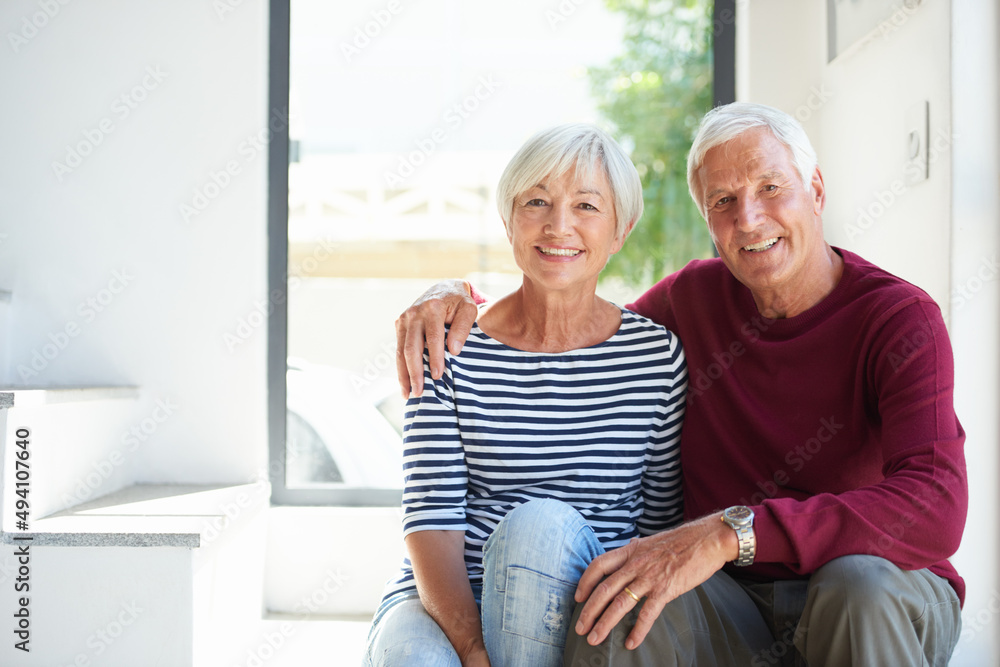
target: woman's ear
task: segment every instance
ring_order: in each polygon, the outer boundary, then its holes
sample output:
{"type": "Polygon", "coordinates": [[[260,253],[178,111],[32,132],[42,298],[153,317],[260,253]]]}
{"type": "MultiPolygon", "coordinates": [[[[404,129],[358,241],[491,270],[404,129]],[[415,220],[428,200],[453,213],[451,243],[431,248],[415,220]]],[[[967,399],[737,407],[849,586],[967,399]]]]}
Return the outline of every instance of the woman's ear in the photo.
{"type": "Polygon", "coordinates": [[[626,228],[624,232],[616,238],[611,248],[611,254],[614,255],[622,249],[624,243],[635,224],[633,220],[626,228]]]}

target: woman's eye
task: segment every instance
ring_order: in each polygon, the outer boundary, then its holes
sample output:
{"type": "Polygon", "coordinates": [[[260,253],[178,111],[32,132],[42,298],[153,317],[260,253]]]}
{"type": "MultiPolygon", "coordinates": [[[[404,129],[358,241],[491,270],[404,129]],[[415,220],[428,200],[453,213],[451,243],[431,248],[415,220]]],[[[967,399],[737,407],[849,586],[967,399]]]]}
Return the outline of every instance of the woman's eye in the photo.
{"type": "Polygon", "coordinates": [[[596,212],[597,208],[596,207],[588,203],[585,202],[580,205],[580,207],[586,210],[595,210],[596,212]]]}
{"type": "Polygon", "coordinates": [[[545,201],[541,199],[536,198],[530,200],[525,204],[528,206],[545,206],[545,201]]]}

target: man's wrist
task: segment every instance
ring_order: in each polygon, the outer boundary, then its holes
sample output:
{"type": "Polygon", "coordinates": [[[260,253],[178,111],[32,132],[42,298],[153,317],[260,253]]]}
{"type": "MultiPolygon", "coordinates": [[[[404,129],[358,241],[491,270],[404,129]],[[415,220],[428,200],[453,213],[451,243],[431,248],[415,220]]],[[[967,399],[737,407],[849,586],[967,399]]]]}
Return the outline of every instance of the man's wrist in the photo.
{"type": "Polygon", "coordinates": [[[722,512],[721,521],[733,529],[738,545],[737,556],[732,561],[734,565],[741,567],[749,566],[753,563],[756,553],[756,535],[754,529],[754,513],[748,506],[739,505],[728,508],[722,512]]]}

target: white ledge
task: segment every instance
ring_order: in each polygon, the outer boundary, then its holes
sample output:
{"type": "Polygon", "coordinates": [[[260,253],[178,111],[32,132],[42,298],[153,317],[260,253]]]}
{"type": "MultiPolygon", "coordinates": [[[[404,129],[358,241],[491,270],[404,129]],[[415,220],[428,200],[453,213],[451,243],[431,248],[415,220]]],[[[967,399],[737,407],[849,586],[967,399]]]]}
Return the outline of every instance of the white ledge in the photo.
{"type": "Polygon", "coordinates": [[[8,387],[0,386],[0,408],[23,407],[33,407],[50,404],[97,400],[130,399],[139,398],[139,388],[132,386],[74,387],[46,387],[14,386],[8,387]]]}
{"type": "Polygon", "coordinates": [[[216,485],[136,485],[30,523],[28,531],[3,531],[2,542],[8,544],[23,543],[29,537],[31,546],[112,547],[172,547],[197,548],[212,541],[225,531],[245,523],[269,506],[269,484],[262,482],[232,486],[216,485]]]}

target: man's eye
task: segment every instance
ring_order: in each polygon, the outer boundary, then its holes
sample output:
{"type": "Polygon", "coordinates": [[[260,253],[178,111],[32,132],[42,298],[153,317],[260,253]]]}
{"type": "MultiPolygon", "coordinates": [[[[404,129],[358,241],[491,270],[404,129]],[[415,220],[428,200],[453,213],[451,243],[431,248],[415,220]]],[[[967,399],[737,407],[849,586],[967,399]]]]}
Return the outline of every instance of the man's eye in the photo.
{"type": "Polygon", "coordinates": [[[731,202],[733,198],[729,197],[723,197],[716,201],[714,206],[717,207],[723,206],[731,202]]]}
{"type": "Polygon", "coordinates": [[[774,191],[778,189],[778,186],[772,184],[768,184],[763,187],[763,190],[769,192],[774,191]]]}

